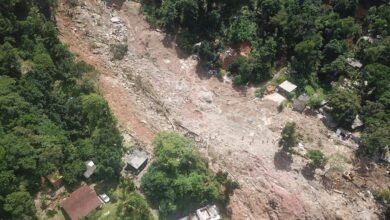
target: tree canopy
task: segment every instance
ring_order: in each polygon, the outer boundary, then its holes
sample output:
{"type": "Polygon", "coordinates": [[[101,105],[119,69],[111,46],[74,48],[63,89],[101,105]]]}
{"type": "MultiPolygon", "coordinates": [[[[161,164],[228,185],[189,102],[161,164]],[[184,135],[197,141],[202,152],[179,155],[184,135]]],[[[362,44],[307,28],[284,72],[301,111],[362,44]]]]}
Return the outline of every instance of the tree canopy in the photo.
{"type": "Polygon", "coordinates": [[[122,139],[116,126],[116,122],[111,114],[106,101],[96,93],[89,75],[94,71],[92,67],[82,62],[77,61],[64,45],[58,40],[52,12],[57,1],[49,0],[7,0],[1,3],[0,12],[0,216],[6,219],[22,219],[27,216],[31,218],[35,217],[35,206],[32,198],[40,188],[41,178],[58,171],[63,175],[67,184],[75,184],[79,182],[85,169],[84,161],[93,160],[97,166],[96,173],[92,177],[99,180],[119,177],[122,139]]]}
{"type": "MultiPolygon", "coordinates": [[[[220,201],[223,197],[219,191],[221,184],[232,184],[231,181],[226,181],[226,178],[219,182],[214,174],[208,169],[206,160],[199,155],[191,141],[177,134],[171,133],[159,133],[154,140],[155,152],[155,160],[151,165],[147,172],[142,178],[142,189],[146,196],[159,210],[163,217],[175,215],[185,215],[203,205],[206,205],[212,202],[220,201]]],[[[233,184],[229,191],[230,194],[237,186],[233,184]]]]}

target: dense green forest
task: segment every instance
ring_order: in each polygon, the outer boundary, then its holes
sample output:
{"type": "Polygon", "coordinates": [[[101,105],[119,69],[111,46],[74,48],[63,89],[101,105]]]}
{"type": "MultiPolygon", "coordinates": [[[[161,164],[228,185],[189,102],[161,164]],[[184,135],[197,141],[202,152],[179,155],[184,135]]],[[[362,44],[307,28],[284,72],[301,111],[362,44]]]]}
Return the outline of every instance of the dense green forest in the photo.
{"type": "Polygon", "coordinates": [[[71,185],[79,182],[85,169],[84,161],[93,160],[98,167],[92,178],[100,180],[118,177],[121,167],[121,159],[122,139],[116,127],[116,122],[111,114],[106,101],[95,91],[93,81],[94,69],[82,62],[75,61],[74,57],[63,44],[59,41],[52,11],[56,1],[50,0],[3,0],[0,5],[0,217],[6,219],[22,219],[26,216],[33,218],[35,211],[33,197],[40,188],[41,178],[57,170],[63,175],[66,183],[71,185]]]}
{"type": "Polygon", "coordinates": [[[311,106],[316,107],[325,99],[332,108],[331,113],[335,119],[341,126],[349,128],[358,114],[363,121],[362,152],[372,154],[379,154],[390,142],[390,62],[390,2],[383,0],[330,0],[326,1],[316,0],[223,0],[142,0],[143,10],[149,21],[171,34],[175,35],[179,46],[189,53],[196,53],[205,65],[218,70],[221,66],[219,55],[230,47],[237,48],[243,43],[251,45],[250,55],[240,57],[230,65],[228,69],[236,84],[261,83],[272,79],[279,68],[286,66],[288,70],[285,77],[298,85],[298,93],[305,92],[311,96],[311,106]],[[357,68],[347,64],[352,58],[362,62],[362,68],[357,68]]]}

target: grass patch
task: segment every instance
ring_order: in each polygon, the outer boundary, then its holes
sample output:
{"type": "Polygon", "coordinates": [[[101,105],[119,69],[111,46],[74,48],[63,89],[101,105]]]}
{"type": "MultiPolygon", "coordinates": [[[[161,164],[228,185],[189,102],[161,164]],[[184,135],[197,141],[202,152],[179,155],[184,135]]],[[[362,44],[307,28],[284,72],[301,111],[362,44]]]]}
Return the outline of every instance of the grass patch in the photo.
{"type": "Polygon", "coordinates": [[[334,153],[336,154],[332,154],[328,159],[328,164],[329,164],[331,168],[340,172],[343,172],[348,169],[349,165],[351,162],[351,160],[344,156],[338,153],[334,153]]]}

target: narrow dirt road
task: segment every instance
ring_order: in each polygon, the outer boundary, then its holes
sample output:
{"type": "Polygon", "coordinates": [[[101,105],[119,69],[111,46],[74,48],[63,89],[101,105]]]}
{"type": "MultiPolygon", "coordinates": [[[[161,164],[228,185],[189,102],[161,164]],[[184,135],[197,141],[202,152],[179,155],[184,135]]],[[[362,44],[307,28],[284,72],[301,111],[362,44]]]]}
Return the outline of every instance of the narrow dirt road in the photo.
{"type": "Polygon", "coordinates": [[[281,130],[287,121],[295,121],[305,137],[304,148],[320,148],[327,156],[340,155],[351,155],[352,150],[330,138],[329,132],[318,118],[299,114],[289,110],[279,113],[274,102],[254,98],[251,87],[246,91],[234,89],[231,84],[206,75],[195,60],[182,54],[170,37],[150,27],[139,12],[139,4],[128,0],[113,7],[106,6],[102,0],[84,0],[80,6],[72,8],[66,5],[66,0],[60,0],[57,20],[62,39],[79,58],[95,66],[101,74],[98,85],[125,132],[144,144],[147,151],[152,152],[151,141],[157,132],[167,130],[189,131],[195,139],[199,140],[200,151],[210,159],[210,167],[216,171],[220,169],[228,171],[240,184],[241,188],[232,197],[229,207],[233,219],[377,219],[375,203],[372,198],[357,189],[340,193],[325,189],[318,178],[309,179],[302,174],[303,167],[308,161],[302,157],[294,156],[290,163],[280,156],[278,144],[281,130]],[[112,60],[110,45],[127,42],[129,50],[123,60],[112,60]]]}

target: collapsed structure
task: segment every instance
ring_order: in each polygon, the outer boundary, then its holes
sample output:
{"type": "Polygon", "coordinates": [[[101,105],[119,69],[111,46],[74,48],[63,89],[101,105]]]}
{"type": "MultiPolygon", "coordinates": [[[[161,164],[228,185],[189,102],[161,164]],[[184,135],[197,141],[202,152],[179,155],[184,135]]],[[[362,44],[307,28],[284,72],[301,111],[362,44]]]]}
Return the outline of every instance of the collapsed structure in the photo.
{"type": "Polygon", "coordinates": [[[218,209],[216,206],[216,205],[209,205],[207,206],[199,209],[194,213],[192,213],[189,215],[180,219],[181,220],[219,220],[221,219],[221,215],[220,217],[218,209]]]}

